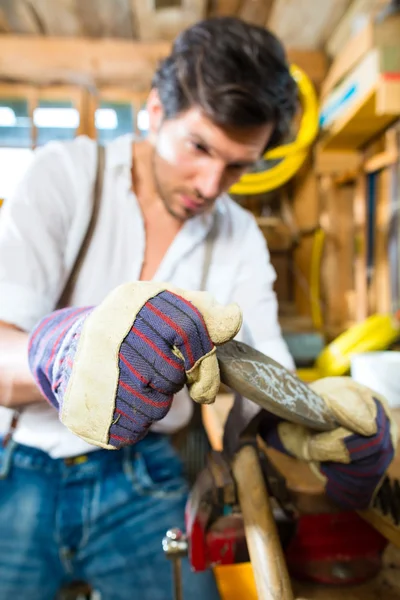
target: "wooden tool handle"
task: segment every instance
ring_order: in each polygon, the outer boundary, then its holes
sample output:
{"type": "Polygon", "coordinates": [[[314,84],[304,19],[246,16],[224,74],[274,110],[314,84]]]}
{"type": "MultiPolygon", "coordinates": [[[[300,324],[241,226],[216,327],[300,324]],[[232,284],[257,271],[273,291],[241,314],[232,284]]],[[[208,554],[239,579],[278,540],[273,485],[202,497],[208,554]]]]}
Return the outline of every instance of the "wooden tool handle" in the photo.
{"type": "Polygon", "coordinates": [[[233,472],[237,484],[239,500],[243,516],[247,543],[256,584],[259,600],[293,600],[293,594],[284,556],[276,526],[270,505],[269,498],[260,467],[256,449],[251,446],[245,446],[237,454],[233,462],[233,472]]]}

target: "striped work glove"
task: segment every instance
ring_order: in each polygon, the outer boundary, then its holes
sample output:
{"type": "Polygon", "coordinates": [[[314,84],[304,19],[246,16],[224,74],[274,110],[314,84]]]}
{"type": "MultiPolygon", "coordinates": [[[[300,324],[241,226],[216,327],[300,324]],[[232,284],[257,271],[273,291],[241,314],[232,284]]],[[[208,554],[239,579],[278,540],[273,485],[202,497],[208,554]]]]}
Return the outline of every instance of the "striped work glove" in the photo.
{"type": "Polygon", "coordinates": [[[397,427],[392,417],[386,401],[383,397],[348,377],[329,377],[314,382],[309,386],[322,397],[340,425],[337,429],[329,432],[317,433],[303,426],[292,424],[284,421],[263,431],[262,436],[268,445],[276,449],[308,462],[318,477],[324,481],[327,495],[342,508],[350,510],[362,510],[369,506],[378,490],[387,469],[394,457],[397,445],[397,427]]]}
{"type": "Polygon", "coordinates": [[[53,312],[39,323],[30,336],[29,351],[29,364],[35,380],[46,398],[59,412],[60,419],[67,428],[91,444],[110,449],[134,443],[144,437],[152,423],[163,418],[170,408],[174,394],[187,385],[192,399],[200,403],[209,403],[214,401],[220,382],[215,346],[233,338],[240,328],[242,319],[239,307],[235,303],[225,307],[216,303],[209,294],[202,292],[188,292],[168,285],[149,282],[138,282],[123,285],[114,290],[97,308],[69,308],[53,312]]]}

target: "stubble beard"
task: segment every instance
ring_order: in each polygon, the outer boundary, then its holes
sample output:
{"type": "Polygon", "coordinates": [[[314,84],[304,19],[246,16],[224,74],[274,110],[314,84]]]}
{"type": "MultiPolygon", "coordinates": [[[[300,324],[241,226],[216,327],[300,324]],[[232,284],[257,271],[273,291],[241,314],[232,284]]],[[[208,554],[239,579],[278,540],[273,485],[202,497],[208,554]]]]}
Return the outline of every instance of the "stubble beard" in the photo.
{"type": "Polygon", "coordinates": [[[152,164],[152,172],[155,186],[157,193],[161,200],[165,208],[170,215],[177,220],[181,222],[184,222],[193,217],[196,216],[188,210],[182,207],[186,214],[180,214],[175,212],[171,207],[166,195],[163,190],[160,182],[160,178],[158,174],[156,153],[156,149],[153,153],[152,164]]]}

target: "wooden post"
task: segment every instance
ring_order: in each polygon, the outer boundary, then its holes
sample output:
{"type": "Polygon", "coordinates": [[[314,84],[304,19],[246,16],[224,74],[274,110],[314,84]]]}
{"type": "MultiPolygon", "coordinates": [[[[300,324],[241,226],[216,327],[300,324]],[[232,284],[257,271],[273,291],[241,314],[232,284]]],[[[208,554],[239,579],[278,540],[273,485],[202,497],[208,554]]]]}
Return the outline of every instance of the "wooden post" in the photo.
{"type": "Polygon", "coordinates": [[[390,266],[388,253],[389,249],[389,228],[391,201],[391,173],[389,168],[385,168],[378,174],[376,204],[376,213],[375,230],[376,234],[374,262],[375,266],[372,284],[374,287],[375,309],[377,313],[383,313],[390,312],[391,308],[390,266]]]}
{"type": "Polygon", "coordinates": [[[284,555],[282,549],[264,480],[259,463],[256,449],[251,446],[244,446],[238,453],[233,462],[233,472],[237,485],[240,505],[243,516],[247,543],[255,579],[258,596],[260,600],[293,600],[293,593],[284,555]]]}
{"type": "Polygon", "coordinates": [[[354,317],[356,322],[362,322],[367,318],[368,314],[367,264],[367,251],[366,247],[367,233],[367,209],[366,186],[365,175],[361,172],[356,183],[355,193],[353,203],[353,214],[355,230],[354,241],[355,239],[354,276],[355,297],[354,306],[354,317]]]}
{"type": "Polygon", "coordinates": [[[353,265],[354,243],[353,212],[352,202],[353,198],[353,186],[337,184],[332,176],[322,176],[320,180],[320,188],[322,208],[320,222],[326,234],[325,249],[321,275],[325,308],[325,331],[329,339],[334,338],[345,329],[349,324],[351,313],[351,293],[353,289],[353,265]]]}

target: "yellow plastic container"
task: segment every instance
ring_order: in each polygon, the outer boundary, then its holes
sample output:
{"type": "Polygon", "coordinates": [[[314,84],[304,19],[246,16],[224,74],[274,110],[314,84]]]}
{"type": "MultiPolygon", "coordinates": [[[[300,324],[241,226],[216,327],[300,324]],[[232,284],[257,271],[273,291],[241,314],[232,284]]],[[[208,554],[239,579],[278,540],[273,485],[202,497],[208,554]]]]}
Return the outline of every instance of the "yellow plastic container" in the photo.
{"type": "Polygon", "coordinates": [[[238,563],[240,564],[219,566],[214,568],[214,572],[220,595],[222,600],[258,600],[254,577],[251,563],[238,563]]]}
{"type": "Polygon", "coordinates": [[[353,326],[339,336],[321,352],[317,358],[315,366],[320,373],[320,377],[331,376],[337,376],[344,375],[349,372],[351,363],[351,357],[355,354],[366,352],[385,350],[397,339],[400,333],[400,322],[391,314],[376,314],[369,317],[363,322],[353,326]]]}

